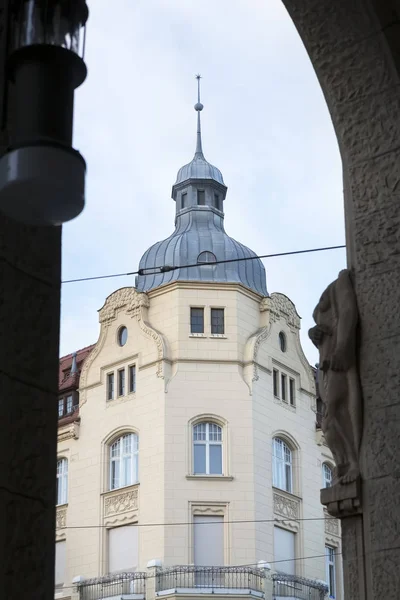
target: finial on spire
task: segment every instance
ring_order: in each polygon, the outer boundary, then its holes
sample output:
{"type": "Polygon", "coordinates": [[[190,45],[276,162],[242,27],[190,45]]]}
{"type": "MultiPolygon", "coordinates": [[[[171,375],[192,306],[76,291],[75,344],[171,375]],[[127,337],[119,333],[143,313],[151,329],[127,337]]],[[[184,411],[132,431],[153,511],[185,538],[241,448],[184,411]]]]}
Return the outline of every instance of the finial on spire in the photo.
{"type": "Polygon", "coordinates": [[[198,88],[198,102],[193,106],[197,112],[197,137],[196,150],[195,155],[203,156],[202,148],[201,131],[200,112],[204,109],[203,105],[200,101],[200,83],[201,75],[197,74],[196,76],[198,88]]]}

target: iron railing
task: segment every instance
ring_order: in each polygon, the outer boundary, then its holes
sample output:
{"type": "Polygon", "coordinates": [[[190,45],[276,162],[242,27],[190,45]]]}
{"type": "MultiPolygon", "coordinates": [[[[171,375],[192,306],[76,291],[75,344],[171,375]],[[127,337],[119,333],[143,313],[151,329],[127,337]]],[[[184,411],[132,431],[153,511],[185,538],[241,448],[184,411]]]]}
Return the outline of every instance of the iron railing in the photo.
{"type": "Polygon", "coordinates": [[[188,566],[176,566],[158,572],[156,576],[156,592],[171,590],[197,588],[206,588],[214,592],[220,590],[236,590],[241,591],[246,590],[246,594],[252,591],[263,593],[264,570],[255,568],[245,567],[210,567],[188,566]]]}
{"type": "Polygon", "coordinates": [[[125,573],[113,574],[103,577],[93,579],[85,580],[78,585],[79,593],[79,600],[100,600],[106,598],[111,598],[115,597],[119,600],[125,596],[129,598],[144,598],[146,589],[146,573],[137,573],[127,572],[125,573]]]}
{"type": "Polygon", "coordinates": [[[277,573],[273,574],[273,600],[289,599],[294,600],[324,600],[328,591],[328,586],[323,582],[307,579],[299,576],[277,573]]]}

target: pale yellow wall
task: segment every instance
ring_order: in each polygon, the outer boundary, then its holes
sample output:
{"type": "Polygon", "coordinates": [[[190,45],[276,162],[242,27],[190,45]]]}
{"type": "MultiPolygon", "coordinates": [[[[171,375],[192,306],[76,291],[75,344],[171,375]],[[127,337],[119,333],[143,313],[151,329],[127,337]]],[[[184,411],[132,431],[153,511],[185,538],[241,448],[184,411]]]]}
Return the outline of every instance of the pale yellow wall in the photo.
{"type": "MultiPolygon", "coordinates": [[[[313,381],[299,342],[299,320],[290,301],[280,294],[264,300],[238,285],[173,283],[148,294],[138,294],[131,288],[122,288],[109,297],[100,312],[101,330],[99,341],[87,362],[81,377],[79,439],[70,437],[59,443],[59,453],[69,459],[69,493],[66,522],[69,527],[88,525],[94,528],[58,530],[58,536],[67,535],[67,581],[78,575],[92,577],[106,573],[105,537],[104,518],[104,493],[108,490],[106,442],[113,433],[134,430],[140,437],[138,508],[108,520],[107,524],[188,522],[193,514],[224,514],[227,520],[274,520],[271,458],[273,434],[279,432],[294,442],[296,493],[301,518],[320,520],[295,523],[289,521],[282,526],[298,529],[298,556],[316,556],[324,554],[325,539],[323,513],[318,494],[322,483],[322,451],[330,458],[328,448],[316,444],[313,381]],[[200,415],[213,415],[224,424],[224,448],[226,469],[222,478],[191,478],[191,420],[200,415]],[[132,363],[137,363],[137,392],[123,399],[106,403],[105,375],[111,371],[132,363]],[[272,388],[272,369],[275,364],[296,380],[296,408],[291,408],[274,399],[272,388]],[[225,307],[225,337],[213,339],[209,330],[209,311],[211,307],[225,307]],[[190,306],[205,306],[206,328],[204,338],[190,335],[190,306]],[[128,327],[128,342],[122,349],[116,342],[120,325],[128,327]],[[278,335],[281,330],[287,335],[287,352],[280,351],[278,335]]],[[[191,529],[188,525],[139,528],[140,569],[144,570],[149,559],[161,559],[164,565],[185,564],[192,561],[191,529]]],[[[225,547],[225,564],[250,564],[260,560],[273,561],[273,523],[226,524],[225,547]]],[[[322,558],[298,563],[298,574],[325,580],[325,562],[322,558]]]]}

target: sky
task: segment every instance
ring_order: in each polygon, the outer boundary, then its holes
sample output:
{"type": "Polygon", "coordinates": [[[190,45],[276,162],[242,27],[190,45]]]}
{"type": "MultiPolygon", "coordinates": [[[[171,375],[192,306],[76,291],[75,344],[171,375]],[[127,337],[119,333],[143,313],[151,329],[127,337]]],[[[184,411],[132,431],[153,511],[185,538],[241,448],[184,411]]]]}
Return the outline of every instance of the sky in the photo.
{"type": "MultiPolygon", "coordinates": [[[[202,73],[202,122],[203,148],[206,159],[221,170],[229,190],[224,204],[226,232],[259,254],[273,253],[344,244],[344,224],[341,161],[331,119],[311,63],[294,26],[280,0],[114,0],[89,1],[90,14],[87,29],[85,61],[88,67],[88,78],[75,94],[74,145],[87,160],[86,207],[80,216],[63,227],[63,280],[136,271],[142,255],[151,244],[169,236],[174,228],[175,203],[170,196],[178,169],[192,159],[195,148],[196,116],[193,106],[197,99],[195,73],[202,73]]],[[[345,266],[345,250],[264,260],[268,291],[285,293],[295,304],[302,321],[301,340],[307,359],[314,365],[318,354],[306,335],[313,323],[312,312],[323,290],[345,266]]],[[[96,341],[99,333],[98,312],[107,296],[120,287],[135,285],[133,276],[63,285],[60,352],[62,356],[96,341]]]]}

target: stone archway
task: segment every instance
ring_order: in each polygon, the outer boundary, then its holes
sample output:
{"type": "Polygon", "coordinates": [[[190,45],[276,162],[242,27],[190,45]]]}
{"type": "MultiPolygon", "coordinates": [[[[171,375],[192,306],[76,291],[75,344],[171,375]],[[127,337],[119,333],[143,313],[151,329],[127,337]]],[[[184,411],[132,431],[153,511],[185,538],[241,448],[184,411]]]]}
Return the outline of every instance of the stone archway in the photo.
{"type": "Polygon", "coordinates": [[[308,52],[326,99],[338,141],[343,165],[344,195],[348,267],[352,269],[360,316],[360,371],[364,402],[364,428],[361,452],[362,494],[361,508],[342,521],[345,586],[345,600],[396,599],[400,588],[400,550],[398,540],[400,532],[400,469],[398,463],[400,455],[400,312],[399,308],[400,264],[400,1],[394,0],[283,0],[308,52]]]}

